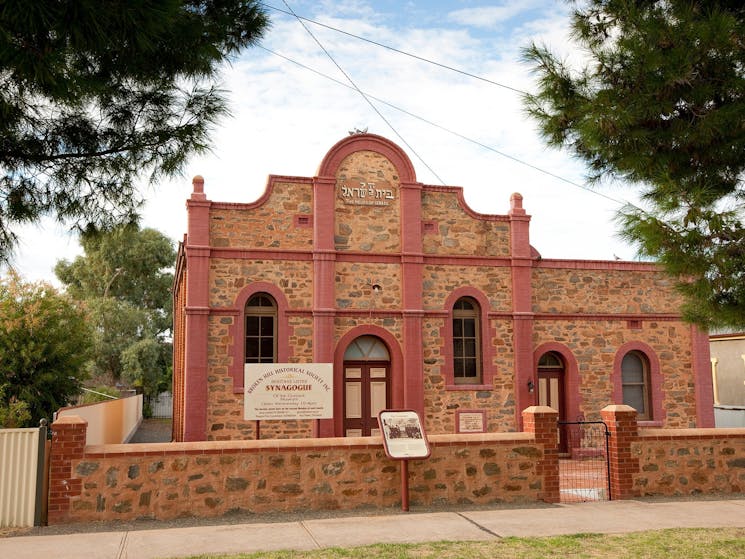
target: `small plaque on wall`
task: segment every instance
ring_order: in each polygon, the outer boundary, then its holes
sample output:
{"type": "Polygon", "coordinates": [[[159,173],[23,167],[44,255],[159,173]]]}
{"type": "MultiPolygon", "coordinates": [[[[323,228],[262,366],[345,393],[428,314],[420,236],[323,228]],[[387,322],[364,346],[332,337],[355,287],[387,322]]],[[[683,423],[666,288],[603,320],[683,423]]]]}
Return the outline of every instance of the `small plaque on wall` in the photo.
{"type": "Polygon", "coordinates": [[[486,412],[483,410],[456,410],[456,433],[484,433],[486,424],[486,412]]]}

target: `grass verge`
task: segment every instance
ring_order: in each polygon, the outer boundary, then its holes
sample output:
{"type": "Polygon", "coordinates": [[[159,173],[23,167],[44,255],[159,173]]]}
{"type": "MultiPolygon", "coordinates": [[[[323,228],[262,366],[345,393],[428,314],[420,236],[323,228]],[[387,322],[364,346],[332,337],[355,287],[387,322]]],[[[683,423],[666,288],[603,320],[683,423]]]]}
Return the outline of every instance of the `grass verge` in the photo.
{"type": "Polygon", "coordinates": [[[562,536],[521,538],[511,537],[495,540],[476,542],[444,542],[409,544],[385,544],[348,548],[331,548],[308,551],[282,551],[245,554],[197,555],[187,559],[367,559],[371,557],[378,559],[487,559],[605,558],[622,559],[725,559],[745,557],[745,528],[725,528],[721,529],[675,529],[612,535],[592,534],[581,534],[562,536]]]}

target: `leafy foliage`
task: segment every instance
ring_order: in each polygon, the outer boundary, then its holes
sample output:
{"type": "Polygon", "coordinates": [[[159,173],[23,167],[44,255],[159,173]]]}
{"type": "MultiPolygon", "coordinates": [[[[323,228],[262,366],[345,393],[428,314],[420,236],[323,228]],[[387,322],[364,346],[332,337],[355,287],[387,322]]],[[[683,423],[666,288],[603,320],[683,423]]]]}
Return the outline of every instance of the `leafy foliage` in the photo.
{"type": "Polygon", "coordinates": [[[629,205],[618,214],[624,237],[638,245],[641,255],[656,258],[673,275],[682,278],[678,286],[687,297],[684,317],[705,327],[721,325],[745,326],[745,233],[743,229],[743,180],[745,166],[745,4],[737,0],[585,0],[574,12],[572,26],[575,40],[586,50],[592,62],[575,72],[543,46],[531,45],[525,52],[526,60],[533,64],[538,77],[538,93],[526,97],[527,112],[539,122],[541,131],[549,145],[566,147],[588,164],[590,180],[609,178],[626,180],[640,186],[647,211],[629,205]]]}
{"type": "Polygon", "coordinates": [[[192,154],[207,150],[209,129],[228,112],[223,94],[214,83],[221,65],[260,38],[269,21],[256,0],[166,0],[159,2],[68,0],[49,2],[6,1],[0,7],[0,262],[7,261],[16,242],[13,225],[36,221],[45,214],[55,214],[60,221],[83,225],[90,222],[105,227],[134,220],[142,201],[135,184],[143,174],[149,173],[151,181],[177,173],[192,154]]]}
{"type": "Polygon", "coordinates": [[[31,420],[31,416],[28,403],[18,400],[16,396],[11,397],[6,400],[7,385],[0,385],[0,428],[18,428],[29,424],[31,420]]]}
{"type": "Polygon", "coordinates": [[[85,365],[89,356],[91,332],[84,309],[67,296],[59,293],[48,284],[23,282],[16,274],[0,280],[0,384],[3,388],[0,405],[7,408],[26,425],[30,426],[42,418],[51,419],[52,413],[68,404],[69,399],[79,393],[80,384],[85,378],[85,365]],[[22,409],[17,407],[19,402],[26,403],[28,415],[24,414],[22,409]]]}
{"type": "Polygon", "coordinates": [[[55,267],[55,273],[72,297],[85,303],[94,328],[91,373],[99,379],[124,380],[142,388],[146,396],[156,395],[154,391],[169,377],[171,357],[171,346],[168,336],[172,320],[172,300],[170,290],[173,280],[172,268],[175,260],[175,251],[170,240],[158,231],[129,225],[102,232],[89,230],[80,236],[85,255],[77,257],[73,262],[59,261],[55,267]]]}

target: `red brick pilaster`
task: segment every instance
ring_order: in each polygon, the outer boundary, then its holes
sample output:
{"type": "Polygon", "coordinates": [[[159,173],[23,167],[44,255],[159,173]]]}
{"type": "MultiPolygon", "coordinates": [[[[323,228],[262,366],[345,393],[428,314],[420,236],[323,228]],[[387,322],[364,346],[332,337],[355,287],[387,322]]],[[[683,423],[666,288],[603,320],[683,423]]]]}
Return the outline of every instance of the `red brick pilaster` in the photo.
{"type": "Polygon", "coordinates": [[[529,233],[530,217],[522,207],[522,195],[515,193],[510,197],[511,207],[509,212],[511,248],[512,301],[513,321],[513,346],[515,363],[514,370],[514,391],[516,399],[516,421],[519,430],[522,417],[519,412],[535,402],[534,395],[528,390],[528,381],[533,379],[533,340],[534,318],[532,310],[532,291],[531,286],[532,266],[531,249],[529,241],[529,233]]]}
{"type": "Polygon", "coordinates": [[[610,405],[601,410],[601,417],[608,427],[610,433],[609,444],[609,459],[611,499],[615,500],[628,499],[638,496],[640,491],[634,489],[633,482],[633,475],[639,473],[639,459],[632,456],[631,445],[638,437],[637,411],[626,405],[610,405]]]}
{"type": "Polygon", "coordinates": [[[523,411],[522,416],[524,431],[534,435],[536,443],[543,446],[543,458],[537,463],[537,472],[543,481],[543,490],[538,497],[545,502],[552,503],[560,501],[558,445],[558,432],[557,428],[558,412],[546,406],[531,406],[523,411]]]}
{"type": "Polygon", "coordinates": [[[48,518],[48,524],[63,523],[68,520],[70,505],[70,498],[81,494],[82,486],[82,480],[73,478],[72,462],[83,457],[86,441],[87,421],[77,416],[64,416],[55,421],[51,427],[53,432],[50,457],[50,468],[48,518]]]}

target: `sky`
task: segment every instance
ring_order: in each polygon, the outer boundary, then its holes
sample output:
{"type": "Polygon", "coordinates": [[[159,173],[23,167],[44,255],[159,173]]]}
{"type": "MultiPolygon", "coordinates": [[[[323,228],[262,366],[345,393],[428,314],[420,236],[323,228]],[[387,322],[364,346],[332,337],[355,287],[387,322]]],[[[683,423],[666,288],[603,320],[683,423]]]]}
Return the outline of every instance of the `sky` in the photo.
{"type": "MultiPolygon", "coordinates": [[[[156,228],[177,243],[186,231],[185,201],[191,193],[191,178],[202,174],[208,200],[251,203],[263,194],[269,175],[314,176],[326,152],[353,129],[363,130],[389,138],[410,156],[421,184],[463,186],[465,200],[474,211],[487,214],[507,214],[512,192],[523,194],[523,206],[531,217],[531,243],[544,258],[604,260],[635,260],[637,251],[619,238],[615,216],[624,201],[637,202],[633,186],[617,184],[579,188],[585,184],[585,167],[568,152],[546,147],[534,122],[525,115],[520,91],[535,90],[530,66],[521,60],[521,50],[532,42],[546,44],[563,59],[580,65],[583,54],[568,40],[569,4],[562,0],[442,1],[370,0],[315,1],[271,0],[264,2],[272,24],[259,46],[250,48],[224,68],[220,82],[228,94],[232,114],[213,131],[211,153],[191,159],[181,177],[151,185],[144,180],[142,190],[147,202],[142,213],[142,226],[156,228]],[[411,57],[328,28],[332,27],[417,56],[411,57]],[[299,16],[329,26],[325,27],[292,16],[288,7],[299,16]],[[427,59],[460,71],[453,71],[420,59],[427,59]],[[368,95],[369,103],[356,89],[368,95]]],[[[52,268],[59,259],[73,260],[81,251],[76,236],[49,218],[38,225],[17,229],[21,241],[13,266],[25,279],[56,282],[52,268]]]]}

